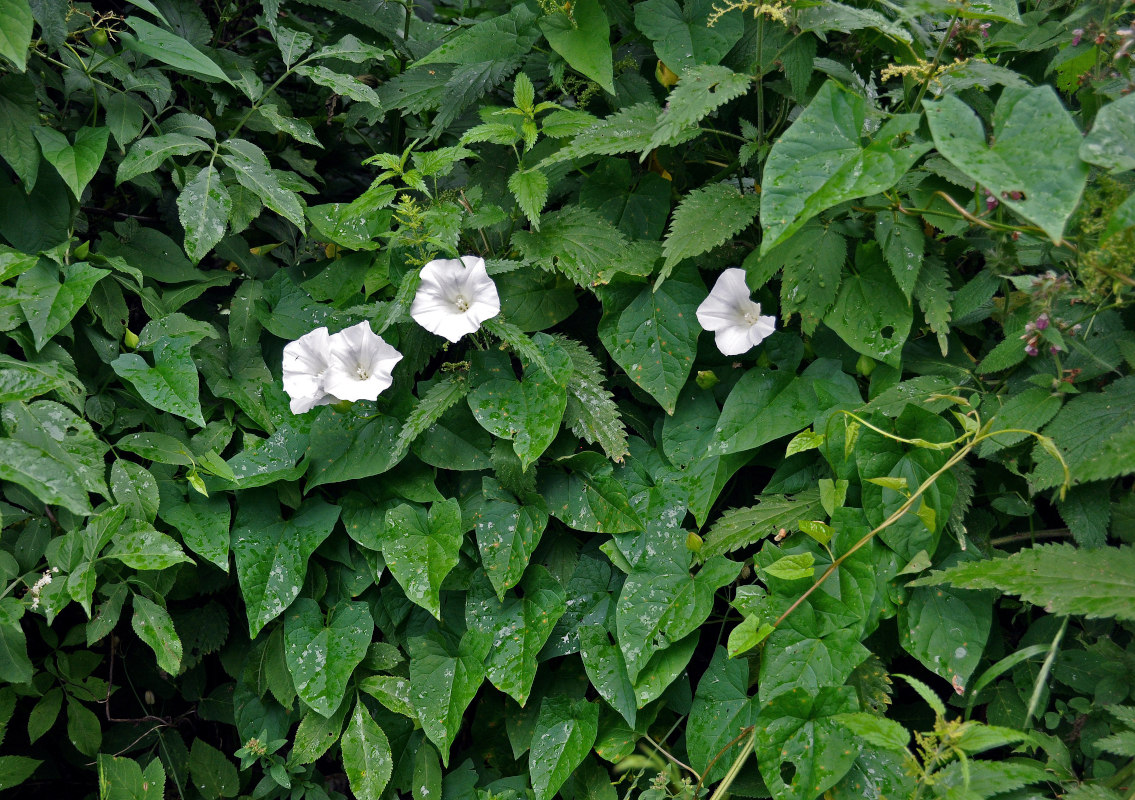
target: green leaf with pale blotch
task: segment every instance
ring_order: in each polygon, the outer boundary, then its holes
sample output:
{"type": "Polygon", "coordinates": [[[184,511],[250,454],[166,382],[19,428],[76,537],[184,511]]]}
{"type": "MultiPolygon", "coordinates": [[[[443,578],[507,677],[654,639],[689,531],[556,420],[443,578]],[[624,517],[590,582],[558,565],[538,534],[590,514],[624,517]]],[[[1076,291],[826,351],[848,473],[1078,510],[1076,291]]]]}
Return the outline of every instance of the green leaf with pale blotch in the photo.
{"type": "Polygon", "coordinates": [[[185,232],[185,252],[194,263],[199,262],[224,236],[227,223],[232,210],[232,199],[220,179],[220,174],[211,163],[198,172],[197,176],[185,186],[177,200],[180,220],[185,232]]]}
{"type": "MultiPolygon", "coordinates": [[[[910,590],[909,598],[899,609],[899,630],[902,646],[928,669],[951,683],[959,693],[967,686],[969,679],[980,662],[992,624],[993,593],[968,591],[946,588],[917,587],[910,590]]],[[[945,564],[956,564],[959,559],[952,557],[945,564]]]]}
{"type": "Polygon", "coordinates": [[[410,637],[407,646],[411,689],[425,735],[437,746],[444,764],[448,766],[450,747],[461,727],[463,714],[475,696],[485,677],[484,661],[490,641],[485,634],[471,630],[465,633],[457,647],[453,648],[438,634],[428,637],[410,637]]]}
{"type": "Polygon", "coordinates": [[[513,441],[513,447],[525,469],[532,464],[552,442],[559,430],[567,402],[566,386],[572,372],[572,363],[569,355],[544,333],[533,337],[551,374],[546,373],[533,362],[528,365],[519,381],[509,372],[504,372],[472,389],[468,396],[469,406],[478,422],[493,435],[513,441]]]}
{"type": "Polygon", "coordinates": [[[652,396],[668,414],[673,414],[678,396],[691,368],[701,330],[696,319],[696,308],[705,299],[706,291],[699,275],[693,268],[681,268],[657,289],[647,285],[637,292],[623,290],[604,301],[604,314],[599,325],[599,337],[612,357],[633,381],[652,396]]]}
{"type": "Polygon", "coordinates": [[[186,336],[160,339],[153,347],[154,366],[150,366],[141,355],[130,353],[121,355],[110,364],[119,376],[132,384],[146,402],[158,409],[169,412],[189,420],[203,427],[205,423],[199,399],[199,385],[198,370],[191,354],[192,341],[186,336]]]}
{"type": "Polygon", "coordinates": [[[198,137],[178,133],[171,133],[158,136],[146,138],[136,141],[119,165],[115,183],[120,184],[134,177],[154,171],[169,157],[208,151],[212,148],[198,137]]]}
{"type": "Polygon", "coordinates": [[[76,132],[74,144],[70,143],[64,134],[51,128],[41,127],[34,128],[33,132],[39,142],[44,158],[56,168],[76,199],[80,198],[84,189],[97,172],[105,153],[109,135],[109,127],[93,128],[83,126],[76,132]]]}
{"type": "Polygon", "coordinates": [[[474,517],[477,543],[482,563],[499,599],[503,601],[505,591],[519,582],[548,522],[548,517],[542,498],[532,493],[521,501],[494,479],[485,476],[482,485],[483,502],[474,517]]]}
{"type": "Polygon", "coordinates": [[[392,774],[393,758],[389,741],[384,731],[374,720],[360,699],[356,704],[351,720],[343,734],[341,742],[342,761],[353,795],[360,800],[380,800],[392,774]]]}
{"type": "Polygon", "coordinates": [[[16,439],[0,438],[0,480],[9,481],[27,489],[45,504],[62,506],[77,514],[84,515],[90,513],[90,504],[88,495],[73,464],[59,460],[41,448],[16,439]]]}
{"type": "Polygon", "coordinates": [[[896,115],[886,122],[865,145],[861,138],[868,115],[868,101],[831,81],[827,81],[804,111],[776,141],[767,159],[762,185],[760,216],[766,233],[760,251],[766,253],[789,236],[808,220],[826,209],[845,201],[878,193],[891,188],[932,145],[914,137],[921,118],[914,114],[896,115]]]}
{"type": "Polygon", "coordinates": [[[1061,543],[1035,546],[1021,550],[1005,559],[991,559],[959,564],[912,581],[911,586],[929,586],[946,584],[965,589],[993,589],[1020,597],[1027,602],[1043,607],[1056,614],[1074,614],[1094,618],[1116,618],[1129,621],[1135,620],[1135,547],[1128,545],[1087,550],[1061,543]]]}
{"type": "Polygon", "coordinates": [[[540,470],[538,477],[539,494],[545,498],[550,514],[576,530],[609,533],[620,533],[643,529],[643,523],[629,501],[625,486],[612,476],[612,466],[598,453],[584,452],[558,462],[566,470],[553,467],[540,470]]]}
{"type": "Polygon", "coordinates": [[[1103,167],[1113,172],[1135,169],[1135,96],[1125,95],[1100,109],[1095,118],[1091,130],[1080,145],[1079,154],[1084,161],[1103,167]]]}
{"type": "Polygon", "coordinates": [[[621,651],[605,627],[597,624],[580,625],[577,630],[580,654],[589,680],[602,697],[626,720],[629,726],[634,727],[637,713],[635,686],[630,680],[621,651]]]}
{"type": "Polygon", "coordinates": [[[598,0],[580,0],[570,6],[570,13],[554,13],[543,16],[540,21],[540,27],[552,49],[562,56],[572,68],[598,83],[608,94],[615,95],[613,79],[613,62],[610,41],[610,23],[598,0]]]}
{"type": "Polygon", "coordinates": [[[174,676],[179,672],[182,658],[182,643],[174,627],[173,622],[166,609],[152,602],[141,595],[136,594],[133,598],[133,608],[132,627],[134,631],[155,652],[158,667],[174,676]]]}
{"type": "Polygon", "coordinates": [[[713,183],[686,194],[674,212],[668,234],[663,245],[665,260],[655,288],[666,278],[680,261],[702,254],[732,238],[749,226],[756,217],[760,206],[760,196],[754,193],[744,194],[734,182],[713,183]]]}
{"type": "Polygon", "coordinates": [[[340,508],[313,497],[303,503],[288,520],[284,520],[274,494],[265,490],[258,493],[243,493],[233,532],[232,549],[236,559],[237,573],[247,612],[250,636],[255,637],[264,625],[281,614],[297,597],[306,575],[308,562],[315,550],[330,534],[339,516],[340,508]]]}
{"type": "Polygon", "coordinates": [[[490,583],[483,573],[474,581],[466,596],[466,625],[488,637],[492,645],[488,653],[487,676],[494,685],[522,705],[526,703],[536,675],[538,654],[550,635],[554,625],[567,609],[564,589],[545,568],[538,565],[530,565],[517,590],[507,594],[504,601],[498,600],[490,583]]]}
{"type": "Polygon", "coordinates": [[[582,699],[576,700],[560,695],[551,695],[543,699],[533,730],[529,767],[536,800],[550,800],[590,751],[595,742],[598,731],[599,705],[582,699]]]}
{"type": "Polygon", "coordinates": [[[464,531],[462,523],[460,506],[455,499],[432,503],[428,512],[424,508],[403,503],[387,511],[381,536],[383,553],[387,567],[406,593],[407,598],[440,619],[440,588],[445,576],[457,565],[464,531]]]}
{"type": "Polygon", "coordinates": [[[195,492],[190,493],[188,502],[177,499],[167,500],[164,490],[158,516],[180,533],[183,542],[193,551],[227,573],[229,568],[230,525],[231,513],[227,497],[222,493],[216,493],[206,498],[195,492]]]}
{"type": "Polygon", "coordinates": [[[948,95],[937,101],[924,101],[927,117],[937,150],[948,160],[994,194],[1002,203],[1042,229],[1055,243],[1062,239],[1066,223],[1078,204],[1087,179],[1088,167],[1079,157],[1082,137],[1074,121],[1051,86],[1042,86],[1028,89],[1005,88],[993,113],[992,145],[988,143],[982,120],[958,96],[948,95]]]}
{"type": "Polygon", "coordinates": [[[302,598],[292,604],[285,615],[284,634],[284,655],[296,692],[305,703],[322,716],[330,718],[343,701],[353,671],[362,660],[372,639],[374,625],[368,606],[361,602],[342,602],[324,613],[316,601],[302,598]]]}

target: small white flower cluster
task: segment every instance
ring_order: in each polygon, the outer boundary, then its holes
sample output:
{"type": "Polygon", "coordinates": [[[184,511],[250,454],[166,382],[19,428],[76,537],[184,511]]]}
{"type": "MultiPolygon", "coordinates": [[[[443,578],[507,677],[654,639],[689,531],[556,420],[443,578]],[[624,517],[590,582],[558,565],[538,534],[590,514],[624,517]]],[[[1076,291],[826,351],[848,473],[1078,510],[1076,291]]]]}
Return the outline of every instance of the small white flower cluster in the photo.
{"type": "MultiPolygon", "coordinates": [[[[318,406],[345,401],[373,400],[392,384],[392,370],[403,356],[364,321],[333,335],[323,326],[284,346],[283,386],[290,398],[290,410],[297,415],[318,406]]],[[[464,256],[460,259],[441,259],[430,261],[420,270],[421,283],[411,306],[411,317],[426,329],[453,342],[479,329],[480,324],[500,313],[500,301],[496,286],[488,274],[484,259],[474,256],[464,256]]]]}
{"type": "Polygon", "coordinates": [[[53,574],[60,572],[59,567],[52,567],[44,572],[42,576],[30,587],[29,594],[31,598],[30,610],[37,610],[40,604],[40,596],[43,590],[53,581],[53,574]]]}
{"type": "Polygon", "coordinates": [[[775,332],[776,316],[762,315],[761,305],[752,301],[750,291],[746,283],[745,270],[738,268],[729,268],[721,273],[709,295],[699,306],[696,312],[697,318],[702,328],[715,333],[715,341],[722,354],[731,356],[743,354],[775,332]]]}

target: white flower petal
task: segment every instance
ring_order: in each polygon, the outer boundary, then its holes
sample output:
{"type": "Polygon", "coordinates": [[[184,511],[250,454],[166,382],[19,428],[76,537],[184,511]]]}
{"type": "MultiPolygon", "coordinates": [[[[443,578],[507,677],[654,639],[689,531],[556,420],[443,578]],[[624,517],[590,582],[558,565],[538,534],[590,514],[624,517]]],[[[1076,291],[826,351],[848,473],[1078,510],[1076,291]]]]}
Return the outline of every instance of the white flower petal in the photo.
{"type": "Polygon", "coordinates": [[[753,345],[750,339],[748,326],[730,326],[718,329],[715,333],[715,342],[720,352],[724,355],[731,356],[740,355],[748,351],[753,345]]]}
{"type": "Polygon", "coordinates": [[[749,332],[749,339],[753,346],[757,345],[766,338],[775,332],[776,316],[763,316],[759,315],[760,307],[757,303],[757,322],[750,327],[749,332]]]}
{"type": "Polygon", "coordinates": [[[290,400],[290,407],[293,413],[299,414],[325,402],[324,377],[330,363],[330,338],[326,327],[320,327],[287,344],[284,349],[282,367],[282,385],[290,400]]]}
{"type": "Polygon", "coordinates": [[[500,309],[500,300],[495,284],[488,275],[484,260],[476,256],[464,256],[460,259],[439,259],[428,262],[421,270],[421,283],[410,309],[411,317],[426,329],[453,342],[459,341],[461,337],[477,330],[482,322],[498,314],[500,309]]]}
{"type": "Polygon", "coordinates": [[[392,384],[391,370],[403,356],[370,328],[370,322],[364,321],[330,337],[331,353],[331,365],[325,374],[324,389],[328,394],[345,401],[373,400],[392,384]]]}

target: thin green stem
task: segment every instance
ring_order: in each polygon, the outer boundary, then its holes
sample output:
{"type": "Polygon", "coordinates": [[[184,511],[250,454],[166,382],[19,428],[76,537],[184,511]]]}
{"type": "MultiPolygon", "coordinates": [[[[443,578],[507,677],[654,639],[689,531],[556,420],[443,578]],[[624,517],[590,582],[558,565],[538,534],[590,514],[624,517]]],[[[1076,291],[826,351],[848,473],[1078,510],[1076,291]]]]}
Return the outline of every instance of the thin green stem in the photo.
{"type": "Polygon", "coordinates": [[[910,110],[916,113],[925,95],[931,81],[944,53],[946,46],[952,37],[961,13],[956,11],[952,17],[950,24],[945,33],[941,41],[931,64],[923,81],[918,94],[910,110]]]}

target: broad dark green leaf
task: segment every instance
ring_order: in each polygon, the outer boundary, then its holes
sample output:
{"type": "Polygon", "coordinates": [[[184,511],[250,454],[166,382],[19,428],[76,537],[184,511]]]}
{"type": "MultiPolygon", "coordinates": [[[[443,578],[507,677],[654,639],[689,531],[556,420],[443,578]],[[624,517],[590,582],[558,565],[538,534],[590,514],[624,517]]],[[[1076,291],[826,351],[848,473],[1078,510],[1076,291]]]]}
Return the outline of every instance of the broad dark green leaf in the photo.
{"type": "Polygon", "coordinates": [[[84,127],[76,131],[74,144],[70,143],[64,134],[51,128],[36,127],[33,132],[40,144],[44,158],[55,167],[76,198],[80,198],[84,189],[96,173],[105,153],[109,135],[109,127],[94,128],[84,127]]]}
{"type": "Polygon", "coordinates": [[[343,701],[352,674],[365,655],[374,631],[373,621],[366,603],[346,602],[338,604],[325,613],[316,601],[304,597],[294,602],[285,615],[284,636],[284,654],[296,691],[301,699],[317,713],[330,718],[343,701]]]}
{"type": "Polygon", "coordinates": [[[146,401],[159,410],[166,411],[189,420],[200,426],[205,425],[199,398],[199,384],[198,371],[191,354],[192,342],[187,336],[160,339],[153,347],[154,366],[150,366],[142,356],[132,353],[122,354],[110,364],[118,375],[132,384],[146,401]]]}
{"type": "Polygon", "coordinates": [[[0,55],[13,64],[19,72],[24,72],[26,67],[27,53],[31,41],[34,19],[28,3],[24,0],[0,0],[0,55]]]}
{"type": "Polygon", "coordinates": [[[643,529],[643,523],[629,501],[626,489],[613,475],[611,464],[598,454],[584,452],[558,462],[567,469],[546,468],[540,471],[538,478],[539,494],[545,497],[549,514],[576,530],[606,533],[620,533],[643,529]]]}
{"type": "Polygon", "coordinates": [[[302,203],[297,194],[280,183],[280,179],[271,168],[267,157],[259,147],[244,139],[227,139],[223,145],[224,151],[221,156],[225,163],[234,170],[239,183],[260,198],[264,205],[289,220],[302,231],[306,230],[302,203]]]}
{"type": "Polygon", "coordinates": [[[599,0],[582,0],[571,5],[570,14],[558,13],[545,15],[540,21],[540,26],[550,46],[566,60],[571,67],[596,82],[611,95],[615,95],[611,47],[609,42],[610,24],[599,0]]]}
{"type": "Polygon", "coordinates": [[[60,268],[46,259],[41,259],[36,265],[20,275],[16,285],[20,300],[20,305],[34,338],[37,350],[41,350],[48,341],[70,323],[80,311],[90,296],[95,284],[110,274],[109,270],[96,268],[85,262],[78,262],[60,268]]]}
{"type": "Polygon", "coordinates": [[[484,569],[500,600],[504,600],[504,592],[519,582],[548,522],[548,514],[543,508],[543,500],[537,495],[533,494],[521,500],[508,491],[496,480],[485,476],[482,486],[483,501],[474,517],[477,543],[484,569]]]}
{"type": "Polygon", "coordinates": [[[552,695],[542,701],[533,731],[532,747],[529,759],[529,768],[536,800],[550,800],[555,794],[590,751],[595,742],[598,730],[599,705],[585,700],[573,700],[567,697],[552,695]]]}
{"type": "Polygon", "coordinates": [[[236,797],[239,792],[239,778],[236,767],[222,752],[206,743],[203,739],[194,738],[190,752],[188,764],[193,783],[201,792],[205,800],[236,797]]]}
{"type": "Polygon", "coordinates": [[[283,519],[277,502],[269,493],[244,493],[233,530],[232,549],[236,559],[237,573],[247,612],[250,636],[255,636],[265,624],[280,615],[298,595],[307,571],[308,561],[315,550],[330,534],[339,516],[340,508],[317,498],[308,499],[287,521],[283,519]]]}
{"type": "Polygon", "coordinates": [[[210,164],[198,172],[197,176],[186,185],[178,197],[179,218],[185,231],[185,250],[193,262],[199,262],[224,236],[227,222],[232,210],[232,201],[220,178],[220,173],[210,164]]]}
{"type": "Polygon", "coordinates": [[[744,23],[740,11],[726,13],[711,27],[706,24],[715,7],[712,0],[684,0],[681,6],[676,0],[648,0],[635,6],[635,26],[652,42],[659,58],[673,71],[678,73],[697,64],[717,64],[743,35],[744,23]]]}
{"type": "Polygon", "coordinates": [[[776,141],[766,162],[762,187],[760,214],[765,233],[760,252],[766,253],[789,236],[809,219],[826,209],[845,201],[882,192],[892,187],[932,145],[914,138],[921,117],[914,114],[895,115],[879,128],[869,143],[864,144],[861,137],[868,117],[868,101],[832,81],[827,81],[805,110],[776,141]]]}
{"type": "Polygon", "coordinates": [[[387,512],[381,537],[383,554],[391,573],[402,587],[408,599],[430,612],[434,617],[440,619],[440,588],[445,576],[457,565],[464,534],[460,506],[455,499],[432,503],[428,512],[424,508],[402,503],[387,512]]]}
{"type": "Polygon", "coordinates": [[[754,754],[765,782],[775,796],[784,800],[810,800],[819,796],[847,773],[856,757],[854,737],[839,721],[837,715],[857,710],[852,689],[846,687],[826,688],[814,695],[808,690],[801,688],[784,693],[762,708],[755,721],[756,728],[764,733],[756,737],[754,754]]]}
{"type": "Polygon", "coordinates": [[[857,274],[848,276],[842,282],[836,302],[824,319],[825,323],[837,333],[843,341],[857,351],[897,368],[901,361],[901,351],[909,333],[913,319],[909,298],[895,282],[883,260],[878,247],[873,242],[858,246],[855,260],[857,274]]]}
{"type": "Polygon", "coordinates": [[[990,145],[980,118],[958,96],[948,95],[937,101],[925,101],[927,116],[936,148],[948,160],[994,194],[1001,202],[1041,228],[1055,243],[1062,239],[1066,223],[1078,204],[1087,179],[1088,166],[1078,157],[1083,137],[1052,87],[1042,86],[1029,89],[1005,88],[994,111],[990,145]]]}
{"type": "Polygon", "coordinates": [[[236,85],[216,63],[183,38],[135,17],[130,17],[125,21],[134,31],[137,38],[128,34],[120,33],[123,44],[129,49],[135,50],[174,68],[224,82],[234,86],[236,85]]]}
{"type": "Polygon", "coordinates": [[[690,710],[686,730],[686,739],[692,767],[705,777],[708,786],[722,778],[737,754],[737,750],[725,751],[710,772],[706,772],[709,762],[746,728],[753,724],[758,710],[756,698],[749,695],[749,667],[747,659],[728,659],[725,648],[717,647],[710,663],[698,684],[690,710]]]}
{"type": "Polygon", "coordinates": [[[695,313],[697,306],[704,300],[707,293],[699,275],[693,268],[680,268],[660,287],[644,286],[637,294],[622,292],[604,303],[604,314],[599,326],[599,338],[612,357],[633,381],[657,400],[668,414],[673,413],[678,395],[691,369],[700,332],[695,313]]]}
{"type": "Polygon", "coordinates": [[[187,501],[179,499],[167,499],[163,489],[159,517],[179,532],[185,544],[193,551],[226,572],[229,568],[230,523],[231,515],[228,499],[222,494],[216,492],[206,499],[195,492],[190,493],[187,501]]]}
{"type": "Polygon", "coordinates": [[[633,728],[635,724],[637,709],[634,683],[630,680],[621,651],[604,626],[595,624],[579,626],[577,630],[580,654],[589,679],[599,693],[627,722],[633,728]]]}
{"type": "Polygon", "coordinates": [[[60,461],[41,448],[16,439],[0,438],[0,479],[12,482],[27,489],[46,504],[62,506],[75,513],[82,515],[90,513],[89,497],[73,464],[60,461]]]}
{"type": "Polygon", "coordinates": [[[486,674],[493,685],[523,705],[527,702],[537,670],[537,655],[549,637],[554,626],[566,609],[566,596],[563,588],[546,569],[538,565],[530,565],[517,589],[507,594],[504,601],[498,600],[492,586],[483,574],[473,583],[466,597],[466,625],[490,638],[492,645],[488,653],[486,674]]]}
{"type": "Polygon", "coordinates": [[[438,636],[410,638],[407,649],[410,656],[409,671],[411,688],[426,736],[437,746],[444,764],[448,767],[450,747],[461,727],[463,714],[475,696],[485,677],[484,660],[491,640],[484,634],[470,630],[462,638],[456,650],[450,647],[438,636]]]}
{"type": "Polygon", "coordinates": [[[119,165],[115,183],[120,184],[135,177],[154,171],[169,157],[209,151],[211,147],[196,136],[179,133],[169,133],[157,136],[144,138],[135,142],[119,165]]]}

